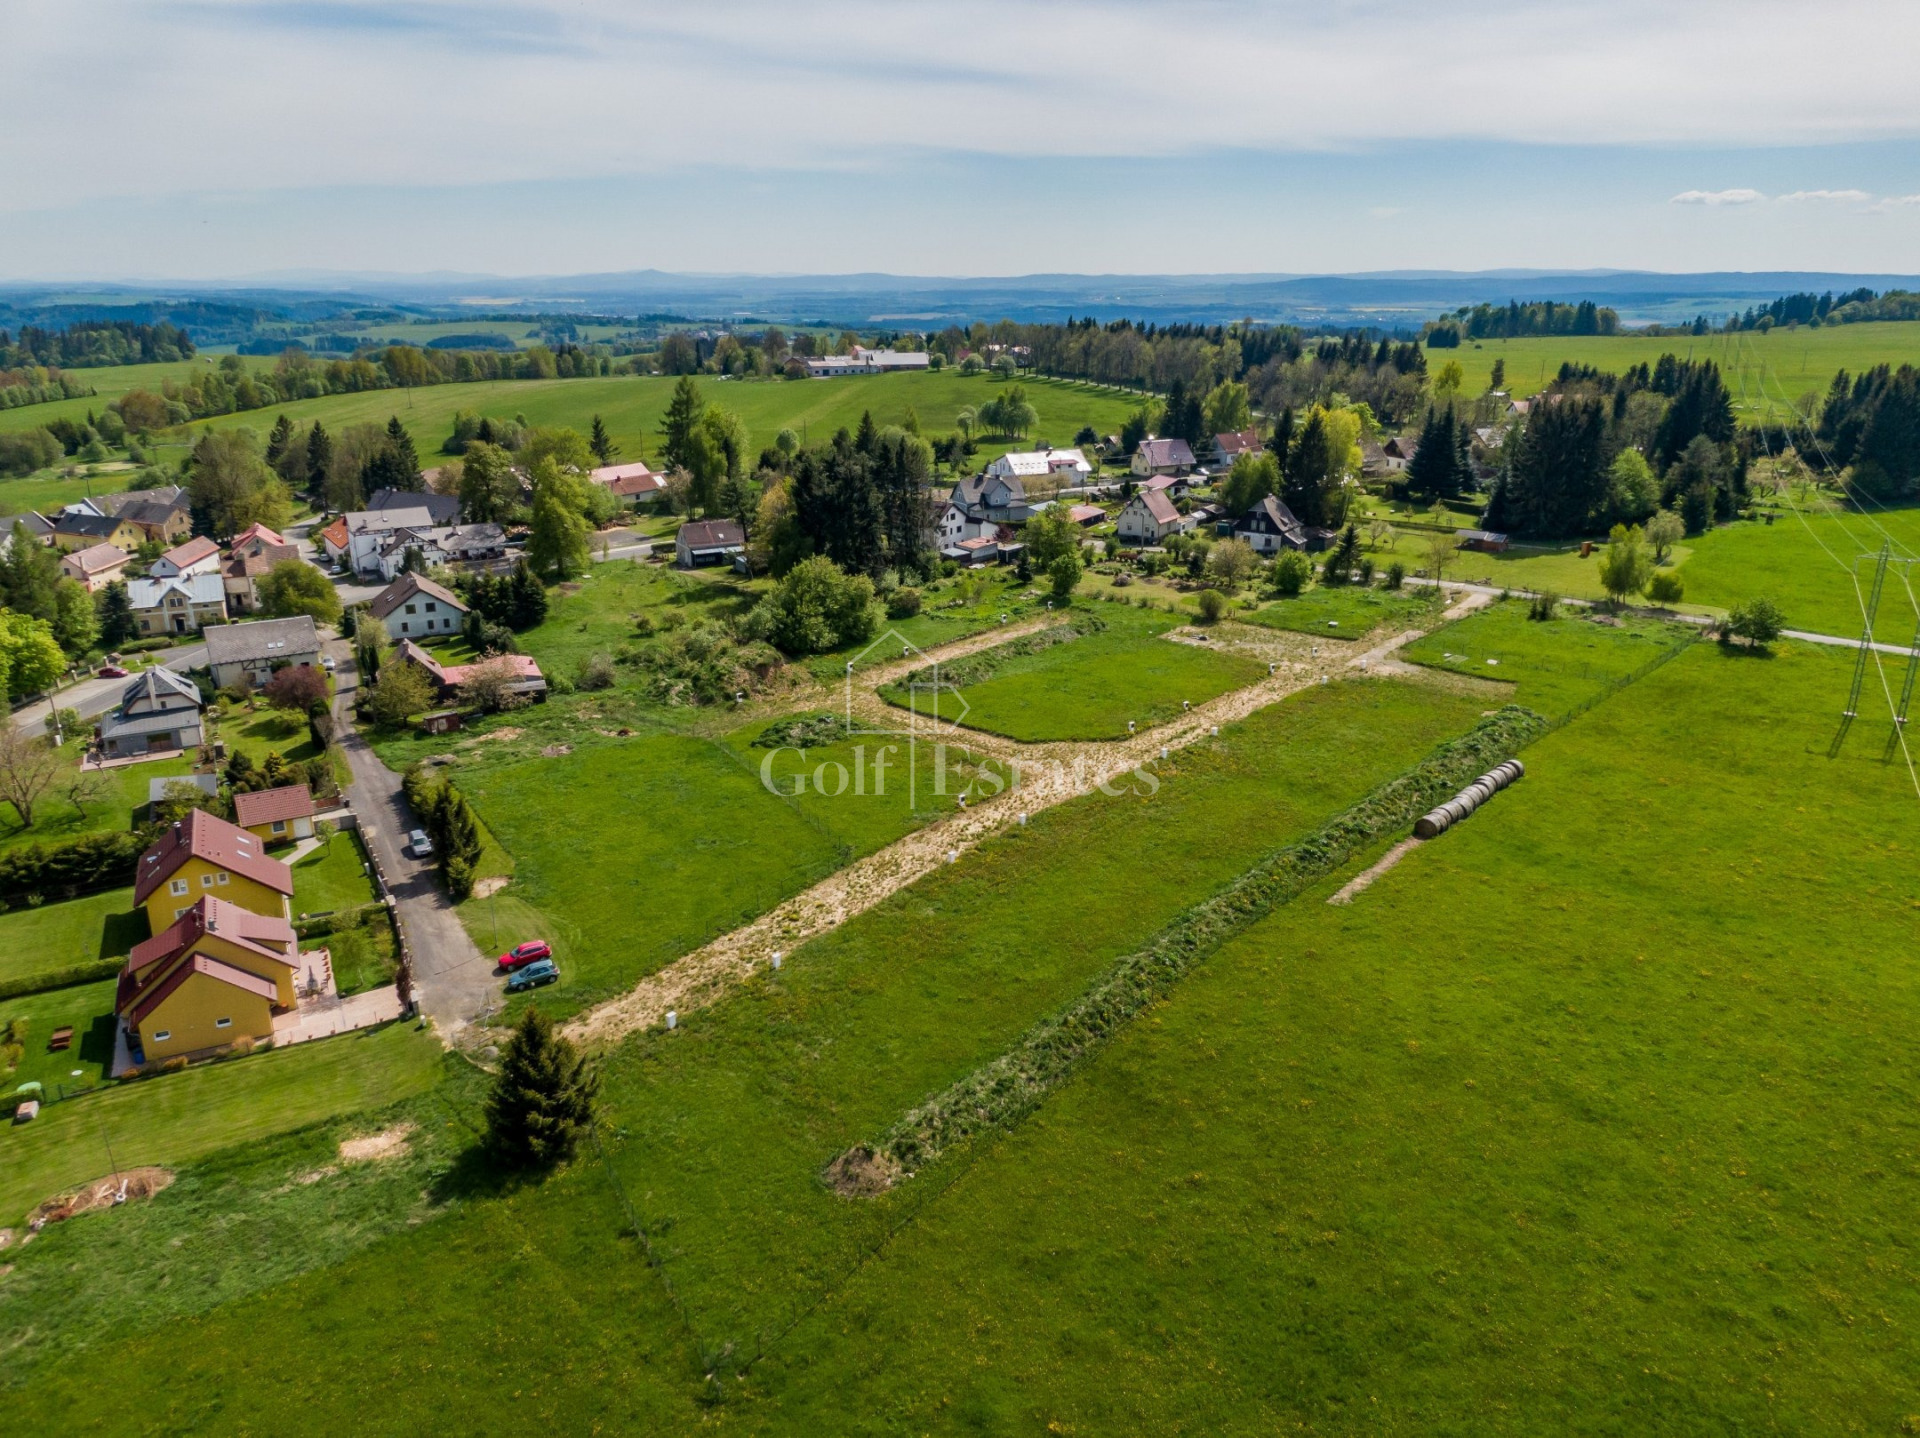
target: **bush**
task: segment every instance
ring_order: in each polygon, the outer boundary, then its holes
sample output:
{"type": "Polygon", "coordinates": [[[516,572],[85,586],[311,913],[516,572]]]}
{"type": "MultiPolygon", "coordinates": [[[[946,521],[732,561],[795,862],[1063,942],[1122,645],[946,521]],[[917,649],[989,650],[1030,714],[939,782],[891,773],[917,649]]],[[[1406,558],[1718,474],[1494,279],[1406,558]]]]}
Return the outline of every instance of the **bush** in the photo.
{"type": "Polygon", "coordinates": [[[912,618],[922,610],[923,598],[920,590],[912,587],[903,587],[895,590],[888,598],[887,611],[889,618],[896,619],[912,618]]]}
{"type": "Polygon", "coordinates": [[[40,902],[50,897],[62,900],[125,885],[155,831],[147,830],[92,834],[52,849],[36,843],[0,855],[0,904],[8,908],[40,902]]]}
{"type": "Polygon", "coordinates": [[[1530,621],[1551,621],[1556,615],[1557,597],[1550,592],[1542,592],[1531,597],[1528,604],[1528,617],[1530,621]]]}
{"type": "Polygon", "coordinates": [[[1739,638],[1755,649],[1763,649],[1780,637],[1785,625],[1785,616],[1778,606],[1768,598],[1760,597],[1735,606],[1731,611],[1722,629],[1723,637],[1739,638]]]}
{"type": "Polygon", "coordinates": [[[18,433],[0,434],[0,476],[24,475],[57,463],[64,454],[63,446],[43,427],[18,433]]]}
{"type": "Polygon", "coordinates": [[[1209,624],[1217,622],[1225,615],[1228,607],[1226,597],[1218,590],[1208,589],[1200,592],[1197,597],[1197,603],[1201,620],[1209,624]]]}
{"type": "Polygon", "coordinates": [[[1645,591],[1647,598],[1655,604],[1669,608],[1681,602],[1684,596],[1684,583],[1676,571],[1664,570],[1655,573],[1647,583],[1645,591]]]}
{"type": "Polygon", "coordinates": [[[1294,597],[1301,593],[1311,577],[1313,567],[1312,562],[1304,552],[1288,549],[1277,556],[1273,563],[1270,575],[1270,583],[1274,592],[1283,597],[1294,597]]]}
{"type": "Polygon", "coordinates": [[[1055,602],[1065,604],[1069,601],[1082,576],[1082,567],[1077,553],[1060,554],[1053,560],[1048,570],[1055,602]]]}
{"type": "Polygon", "coordinates": [[[599,653],[581,659],[576,671],[575,684],[580,691],[597,691],[612,687],[617,679],[613,660],[607,654],[599,653]]]}
{"type": "Polygon", "coordinates": [[[747,617],[742,631],[749,640],[768,640],[788,654],[818,653],[870,638],[877,628],[873,584],[865,575],[847,575],[827,557],[817,555],[796,565],[747,617]]]}
{"type": "Polygon", "coordinates": [[[261,693],[272,708],[282,711],[312,713],[316,705],[324,707],[327,696],[327,685],[324,671],[310,666],[287,665],[273,673],[261,693]]]}
{"type": "Polygon", "coordinates": [[[1405,566],[1396,559],[1388,567],[1386,572],[1384,586],[1387,590],[1396,591],[1403,587],[1405,576],[1405,566]]]}

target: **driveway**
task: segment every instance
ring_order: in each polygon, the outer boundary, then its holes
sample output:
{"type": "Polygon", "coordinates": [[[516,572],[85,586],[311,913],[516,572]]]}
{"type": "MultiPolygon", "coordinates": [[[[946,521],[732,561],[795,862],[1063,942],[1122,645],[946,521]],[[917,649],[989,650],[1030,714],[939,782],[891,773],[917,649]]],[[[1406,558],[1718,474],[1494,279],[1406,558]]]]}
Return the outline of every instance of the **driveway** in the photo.
{"type": "MultiPolygon", "coordinates": [[[[89,721],[115,707],[130,678],[110,679],[90,678],[56,692],[51,700],[35,700],[13,714],[13,724],[29,736],[43,735],[52,708],[73,708],[89,721]]],[[[207,651],[204,643],[167,651],[164,666],[180,673],[206,664],[207,651]]]]}
{"type": "Polygon", "coordinates": [[[346,794],[360,822],[360,830],[396,902],[396,914],[413,959],[414,995],[422,1011],[434,1020],[446,1042],[456,1042],[471,1021],[502,1001],[502,982],[493,970],[492,961],[475,946],[438,884],[434,863],[418,861],[403,850],[407,834],[418,825],[401,791],[401,776],[385,766],[353,726],[350,715],[359,677],[352,663],[351,644],[337,639],[325,647],[337,662],[336,733],[353,775],[346,794]]]}

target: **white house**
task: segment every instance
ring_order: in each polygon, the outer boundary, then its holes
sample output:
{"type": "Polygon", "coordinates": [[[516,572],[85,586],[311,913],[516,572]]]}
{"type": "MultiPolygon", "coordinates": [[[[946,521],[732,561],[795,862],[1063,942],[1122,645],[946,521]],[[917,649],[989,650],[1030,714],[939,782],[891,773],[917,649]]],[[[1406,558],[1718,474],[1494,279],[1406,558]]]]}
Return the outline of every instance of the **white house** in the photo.
{"type": "Polygon", "coordinates": [[[875,374],[893,371],[925,370],[929,368],[929,354],[924,351],[873,350],[855,345],[852,354],[809,358],[805,361],[809,378],[825,378],[875,374]]]}
{"type": "Polygon", "coordinates": [[[149,567],[149,575],[154,578],[172,578],[190,575],[215,573],[220,566],[220,553],[218,543],[204,536],[196,536],[166,551],[149,567]]]}
{"type": "Polygon", "coordinates": [[[1257,456],[1263,447],[1258,429],[1249,428],[1241,431],[1216,434],[1213,438],[1212,462],[1217,466],[1228,469],[1241,456],[1257,456]]]}
{"type": "Polygon", "coordinates": [[[263,686],[276,670],[288,666],[311,667],[319,663],[320,641],[313,619],[305,614],[288,618],[213,625],[206,632],[208,663],[216,687],[225,688],[248,682],[254,687],[263,686]]]}
{"type": "Polygon", "coordinates": [[[1381,454],[1387,471],[1391,473],[1403,472],[1418,450],[1418,439],[1408,437],[1396,436],[1388,439],[1381,445],[1381,454]]]}
{"type": "Polygon", "coordinates": [[[1046,480],[1057,487],[1080,484],[1093,474],[1092,467],[1079,448],[1008,452],[988,464],[985,473],[987,477],[1019,481],[1046,480]]]}
{"type": "Polygon", "coordinates": [[[1257,553],[1270,554],[1284,548],[1304,550],[1310,547],[1309,531],[1284,503],[1274,496],[1268,495],[1257,503],[1235,523],[1232,537],[1246,541],[1257,553]]]}
{"type": "Polygon", "coordinates": [[[1122,510],[1116,523],[1116,533],[1122,543],[1137,545],[1155,545],[1182,528],[1182,517],[1164,492],[1144,491],[1135,495],[1122,510]]]}
{"type": "Polygon", "coordinates": [[[460,631],[469,608],[455,594],[433,581],[414,572],[399,577],[369,603],[369,612],[385,626],[394,640],[449,637],[460,631]]]}

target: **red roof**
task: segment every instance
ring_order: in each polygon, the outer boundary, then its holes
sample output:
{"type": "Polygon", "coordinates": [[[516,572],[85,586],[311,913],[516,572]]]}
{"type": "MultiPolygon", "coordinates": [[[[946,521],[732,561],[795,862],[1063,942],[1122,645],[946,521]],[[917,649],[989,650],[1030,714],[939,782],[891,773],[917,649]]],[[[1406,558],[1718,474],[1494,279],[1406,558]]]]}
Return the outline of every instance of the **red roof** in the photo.
{"type": "Polygon", "coordinates": [[[313,816],[315,806],[308,785],[300,784],[253,792],[236,793],[233,798],[237,824],[244,829],[271,822],[313,816]]]}
{"type": "Polygon", "coordinates": [[[294,890],[289,867],[263,855],[260,838],[233,824],[195,808],[184,821],[176,822],[162,839],[143,854],[136,869],[135,902],[142,903],[192,856],[290,896],[294,890]]]}
{"type": "Polygon", "coordinates": [[[258,540],[275,547],[287,546],[288,542],[282,535],[261,523],[255,523],[233,539],[231,547],[237,549],[253,541],[258,540]]]}
{"type": "Polygon", "coordinates": [[[201,974],[241,990],[252,993],[272,1003],[277,996],[278,990],[272,982],[237,967],[203,955],[195,955],[190,962],[183,963],[159,983],[140,996],[126,1016],[130,1023],[137,1026],[191,977],[201,974]]]}
{"type": "Polygon", "coordinates": [[[439,672],[443,683],[456,688],[464,684],[475,670],[487,664],[505,660],[512,666],[514,680],[540,679],[544,676],[532,656],[517,653],[500,655],[471,664],[442,667],[439,672]]]}
{"type": "Polygon", "coordinates": [[[1178,524],[1180,516],[1177,510],[1164,492],[1157,490],[1145,490],[1138,496],[1151,517],[1160,524],[1178,524]]]}
{"type": "Polygon", "coordinates": [[[345,517],[342,516],[329,525],[320,533],[320,537],[327,545],[337,550],[345,550],[349,544],[349,533],[345,517]]]}
{"type": "Polygon", "coordinates": [[[256,914],[235,904],[208,895],[199,899],[168,928],[133,947],[126,970],[130,975],[180,953],[210,934],[233,944],[292,965],[297,962],[294,929],[285,919],[256,914]]]}

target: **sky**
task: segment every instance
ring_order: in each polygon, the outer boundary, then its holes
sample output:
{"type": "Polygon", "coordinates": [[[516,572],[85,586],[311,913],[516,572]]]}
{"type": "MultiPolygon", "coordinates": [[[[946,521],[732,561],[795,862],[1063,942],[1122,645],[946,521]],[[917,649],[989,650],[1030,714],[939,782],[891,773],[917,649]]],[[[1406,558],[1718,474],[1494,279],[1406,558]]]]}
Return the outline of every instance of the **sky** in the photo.
{"type": "Polygon", "coordinates": [[[0,280],[231,279],[293,271],[550,275],[629,270],[973,276],[1039,273],[1302,273],[1514,267],[1912,272],[1920,268],[1920,6],[1885,0],[1617,0],[1601,7],[1532,0],[1182,0],[856,0],[627,0],[5,0],[0,66],[0,280]]]}

